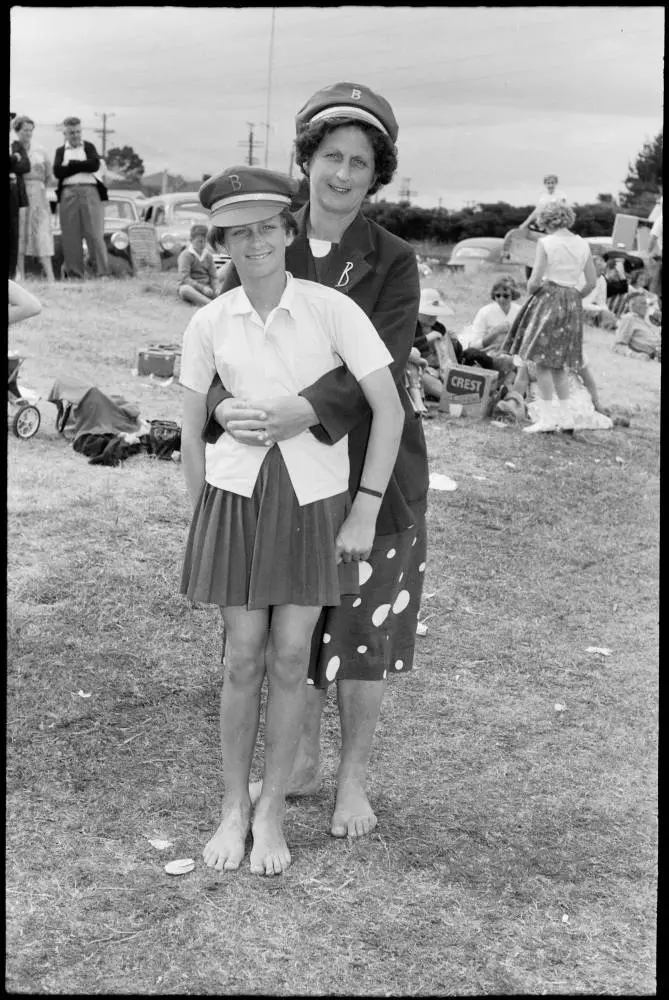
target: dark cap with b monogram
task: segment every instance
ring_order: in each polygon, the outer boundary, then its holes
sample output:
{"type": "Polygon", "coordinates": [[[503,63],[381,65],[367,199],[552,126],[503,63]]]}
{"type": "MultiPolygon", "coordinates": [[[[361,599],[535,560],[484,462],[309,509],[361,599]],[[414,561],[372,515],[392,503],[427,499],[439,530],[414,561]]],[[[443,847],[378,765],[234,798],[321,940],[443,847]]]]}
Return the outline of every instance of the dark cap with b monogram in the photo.
{"type": "Polygon", "coordinates": [[[248,225],[272,217],[291,205],[292,199],[298,188],[298,182],[283,173],[262,168],[241,165],[230,167],[207,180],[198,191],[200,202],[210,213],[210,224],[225,227],[248,225]]]}
{"type": "Polygon", "coordinates": [[[387,100],[364,85],[346,82],[342,82],[321,89],[312,96],[296,114],[296,131],[309,124],[326,120],[351,119],[363,122],[373,126],[389,137],[394,144],[397,140],[398,126],[392,108],[387,100]]]}

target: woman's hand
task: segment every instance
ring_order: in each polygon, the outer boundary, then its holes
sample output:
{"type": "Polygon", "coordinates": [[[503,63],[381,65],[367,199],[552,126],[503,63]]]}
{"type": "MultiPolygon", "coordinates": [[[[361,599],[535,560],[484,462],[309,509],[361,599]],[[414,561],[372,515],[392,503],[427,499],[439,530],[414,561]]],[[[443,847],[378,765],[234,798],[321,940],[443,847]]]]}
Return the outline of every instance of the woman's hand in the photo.
{"type": "Polygon", "coordinates": [[[270,444],[291,438],[301,433],[319,422],[311,404],[304,398],[300,396],[286,396],[269,399],[249,401],[247,405],[256,411],[264,414],[262,425],[266,434],[265,443],[270,444]]]}
{"type": "Polygon", "coordinates": [[[371,551],[375,533],[375,519],[361,515],[352,510],[340,529],[335,541],[336,549],[336,563],[366,560],[371,551]]]}
{"type": "Polygon", "coordinates": [[[215,410],[215,417],[218,423],[238,442],[263,447],[267,447],[269,443],[266,436],[267,426],[267,415],[265,411],[243,398],[230,397],[219,403],[215,410]]]}

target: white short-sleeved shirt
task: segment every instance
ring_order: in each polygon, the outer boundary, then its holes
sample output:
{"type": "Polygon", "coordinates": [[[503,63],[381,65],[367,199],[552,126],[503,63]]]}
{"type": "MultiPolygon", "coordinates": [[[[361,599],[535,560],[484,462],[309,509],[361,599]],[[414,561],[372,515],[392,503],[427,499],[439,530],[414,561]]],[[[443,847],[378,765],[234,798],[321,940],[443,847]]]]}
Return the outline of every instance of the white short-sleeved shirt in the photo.
{"type": "MultiPolygon", "coordinates": [[[[183,340],[180,381],[187,388],[206,395],[216,371],[232,395],[253,400],[294,396],[343,362],[358,381],[391,363],[393,359],[368,317],[358,305],[337,290],[287,274],[286,287],[280,301],[263,324],[242,287],[232,289],[199,310],[188,325],[183,340]]],[[[332,446],[319,442],[309,429],[274,446],[279,446],[300,506],[346,491],[349,473],[348,444],[346,436],[332,446]]],[[[247,497],[251,497],[267,449],[238,442],[225,432],[216,443],[205,447],[205,479],[213,486],[247,497]]]]}
{"type": "MultiPolygon", "coordinates": [[[[521,307],[516,302],[512,301],[508,313],[505,313],[496,301],[493,301],[479,309],[473,321],[467,343],[467,347],[483,349],[483,339],[493,328],[506,321],[511,326],[521,307]]],[[[486,350],[492,350],[502,342],[504,335],[499,338],[499,343],[489,344],[486,350]]]]}
{"type": "Polygon", "coordinates": [[[661,211],[655,220],[651,228],[650,233],[656,237],[659,254],[662,255],[663,224],[662,221],[662,214],[661,211]]]}
{"type": "Polygon", "coordinates": [[[560,229],[550,234],[542,237],[538,240],[543,246],[546,253],[547,262],[544,277],[544,281],[551,281],[561,286],[577,288],[582,285],[581,280],[586,262],[590,254],[590,247],[586,240],[566,229],[560,229]]]}

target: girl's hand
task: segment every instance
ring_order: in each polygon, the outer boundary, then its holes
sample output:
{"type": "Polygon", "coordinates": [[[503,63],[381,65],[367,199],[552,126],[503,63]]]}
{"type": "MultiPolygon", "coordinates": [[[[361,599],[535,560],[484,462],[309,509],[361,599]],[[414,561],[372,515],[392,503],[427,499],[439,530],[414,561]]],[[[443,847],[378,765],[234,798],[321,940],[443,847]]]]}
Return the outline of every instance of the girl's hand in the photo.
{"type": "Polygon", "coordinates": [[[352,511],[344,522],[336,538],[336,563],[366,560],[371,551],[375,532],[375,519],[361,516],[352,511]]]}
{"type": "Polygon", "coordinates": [[[242,443],[265,447],[269,446],[266,440],[267,420],[266,412],[242,398],[229,397],[216,406],[215,415],[217,422],[236,440],[242,443]]]}

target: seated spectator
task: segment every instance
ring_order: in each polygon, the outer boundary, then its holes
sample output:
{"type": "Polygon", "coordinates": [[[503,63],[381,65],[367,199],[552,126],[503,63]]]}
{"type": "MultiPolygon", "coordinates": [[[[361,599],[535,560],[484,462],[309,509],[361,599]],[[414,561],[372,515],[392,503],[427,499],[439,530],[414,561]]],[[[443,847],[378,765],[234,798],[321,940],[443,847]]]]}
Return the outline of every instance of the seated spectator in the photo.
{"type": "MultiPolygon", "coordinates": [[[[617,423],[623,424],[630,423],[623,418],[611,418],[611,411],[602,405],[595,379],[584,352],[582,364],[570,372],[570,393],[569,404],[576,427],[580,429],[607,429],[617,423]]],[[[517,422],[529,418],[528,408],[536,396],[536,367],[531,361],[519,367],[512,388],[505,392],[502,399],[495,405],[494,416],[511,417],[517,422]]]]}
{"type": "Polygon", "coordinates": [[[179,277],[178,295],[184,301],[197,306],[203,306],[215,298],[216,269],[212,252],[207,246],[207,226],[203,224],[194,224],[190,230],[190,242],[180,253],[177,266],[179,277]]]}
{"type": "Polygon", "coordinates": [[[613,351],[629,356],[642,355],[661,360],[661,328],[650,322],[646,317],[648,306],[646,296],[642,291],[628,297],[628,310],[619,320],[613,351]]]}
{"type": "MultiPolygon", "coordinates": [[[[503,276],[495,280],[490,292],[491,302],[479,309],[468,332],[466,340],[463,344],[464,349],[464,363],[479,362],[478,354],[484,353],[492,358],[499,353],[499,349],[520,309],[516,300],[520,298],[520,293],[512,277],[503,276]]],[[[482,367],[491,367],[485,358],[482,367]]]]}
{"type": "Polygon", "coordinates": [[[418,317],[413,347],[407,366],[407,386],[415,411],[426,416],[425,398],[439,401],[442,391],[441,368],[445,359],[458,363],[459,359],[452,345],[452,336],[438,319],[454,316],[454,310],[443,298],[437,289],[425,288],[421,290],[418,317]]]}
{"type": "Polygon", "coordinates": [[[605,277],[606,263],[601,255],[593,255],[593,261],[597,275],[597,281],[595,287],[582,302],[584,321],[594,326],[600,326],[608,330],[615,330],[617,323],[616,317],[607,307],[607,282],[605,277]]]}
{"type": "Polygon", "coordinates": [[[660,206],[660,211],[651,228],[648,250],[651,269],[651,280],[650,289],[661,301],[662,295],[662,214],[660,206]]]}

